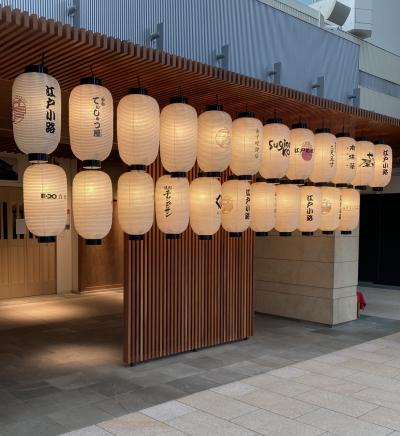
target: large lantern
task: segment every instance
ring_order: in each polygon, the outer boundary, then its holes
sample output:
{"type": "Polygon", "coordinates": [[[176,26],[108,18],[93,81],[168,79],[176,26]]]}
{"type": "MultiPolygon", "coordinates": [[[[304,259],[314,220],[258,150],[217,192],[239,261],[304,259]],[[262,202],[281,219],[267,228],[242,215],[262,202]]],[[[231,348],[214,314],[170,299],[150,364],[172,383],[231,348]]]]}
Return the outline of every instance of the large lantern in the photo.
{"type": "Polygon", "coordinates": [[[316,129],[314,137],[314,162],[312,171],[310,175],[310,180],[316,184],[316,186],[324,186],[332,180],[336,173],[336,140],[335,135],[332,134],[328,128],[319,128],[321,129],[316,129]]]}
{"type": "Polygon", "coordinates": [[[323,234],[333,234],[339,225],[340,211],[340,199],[341,201],[340,192],[341,192],[339,188],[331,187],[322,187],[321,190],[322,205],[321,208],[321,215],[320,228],[323,234]]]}
{"type": "Polygon", "coordinates": [[[207,106],[205,111],[198,118],[198,143],[197,158],[198,164],[201,170],[206,173],[215,172],[222,172],[228,167],[231,153],[232,120],[229,114],[223,111],[223,106],[218,104],[207,106]]]}
{"type": "Polygon", "coordinates": [[[47,68],[41,65],[28,65],[24,73],[18,76],[13,83],[12,92],[12,116],[14,139],[19,149],[24,153],[28,154],[28,159],[32,162],[47,161],[47,155],[55,150],[60,140],[61,124],[61,92],[59,84],[56,79],[49,75],[47,68]]]}
{"type": "Polygon", "coordinates": [[[353,184],[356,189],[364,190],[371,183],[374,176],[374,151],[375,147],[373,143],[367,140],[367,137],[363,136],[363,137],[356,138],[357,144],[356,146],[357,150],[357,155],[356,172],[353,184]]]}
{"type": "Polygon", "coordinates": [[[219,230],[221,223],[221,210],[222,206],[221,191],[221,184],[218,179],[211,177],[200,177],[195,179],[194,179],[190,185],[190,225],[194,233],[198,235],[200,240],[210,240],[215,233],[219,230]]]}
{"type": "Polygon", "coordinates": [[[358,191],[354,189],[345,188],[341,188],[341,197],[340,220],[339,229],[341,232],[341,234],[351,234],[353,230],[357,227],[359,223],[360,205],[360,195],[358,191]]]}
{"type": "Polygon", "coordinates": [[[307,128],[307,125],[303,123],[297,123],[292,126],[291,135],[291,147],[289,163],[287,172],[287,176],[294,184],[303,184],[306,178],[310,176],[313,168],[314,136],[313,132],[307,128]]]}
{"type": "Polygon", "coordinates": [[[112,224],[113,204],[113,200],[112,185],[110,177],[104,172],[97,170],[86,170],[77,173],[73,180],[72,193],[73,196],[72,201],[74,222],[77,233],[86,240],[86,245],[100,245],[102,239],[109,233],[112,224]]]}
{"type": "Polygon", "coordinates": [[[283,124],[281,119],[274,118],[268,120],[263,129],[263,148],[261,164],[259,171],[261,175],[268,183],[279,183],[279,180],[285,176],[288,168],[290,156],[290,128],[283,124]]]}
{"type": "Polygon", "coordinates": [[[298,228],[299,222],[300,194],[300,188],[295,185],[286,183],[276,186],[276,220],[275,229],[279,232],[281,236],[290,236],[292,232],[298,228]]]}
{"type": "Polygon", "coordinates": [[[77,158],[83,162],[83,168],[101,168],[101,161],[105,160],[111,152],[113,140],[113,101],[111,93],[105,87],[101,86],[101,80],[94,77],[87,77],[80,80],[80,85],[76,86],[71,92],[69,100],[69,128],[70,140],[72,151],[77,158]]]}
{"type": "Polygon", "coordinates": [[[249,227],[251,218],[250,209],[250,183],[246,180],[240,180],[235,176],[231,176],[230,179],[222,184],[222,215],[221,219],[223,228],[228,232],[231,237],[240,237],[242,233],[249,227]]]}
{"type": "Polygon", "coordinates": [[[24,210],[26,224],[31,233],[39,237],[39,242],[55,242],[56,236],[64,230],[67,220],[67,180],[65,172],[60,166],[44,163],[30,166],[25,170],[23,178],[23,188],[24,210]]]}
{"type": "Polygon", "coordinates": [[[263,127],[261,121],[255,118],[255,114],[252,112],[243,112],[238,114],[238,118],[233,121],[232,134],[232,152],[230,164],[230,167],[233,173],[238,176],[247,175],[253,175],[257,173],[261,164],[263,133],[263,127]]]}
{"type": "Polygon", "coordinates": [[[160,130],[160,113],[159,106],[156,100],[149,96],[146,88],[130,88],[127,95],[122,98],[117,107],[117,133],[119,154],[123,162],[129,166],[136,165],[149,165],[154,162],[157,156],[159,148],[160,130]]]}
{"type": "Polygon", "coordinates": [[[143,171],[131,171],[121,175],[118,181],[117,201],[118,211],[118,217],[120,225],[123,231],[128,234],[130,240],[140,240],[144,239],[144,234],[150,230],[153,224],[154,218],[154,183],[152,177],[147,173],[143,171]]]}
{"type": "Polygon", "coordinates": [[[274,228],[276,216],[276,189],[274,184],[266,183],[264,179],[257,179],[256,183],[251,184],[251,189],[250,193],[251,201],[251,218],[250,227],[256,234],[256,236],[267,236],[269,231],[274,228]]]}
{"type": "Polygon", "coordinates": [[[181,96],[171,98],[170,104],[163,108],[161,112],[160,153],[162,165],[169,173],[177,173],[188,172],[195,164],[197,148],[198,123],[196,110],[188,104],[188,98],[181,96]]]}
{"type": "Polygon", "coordinates": [[[314,186],[310,185],[300,187],[300,196],[299,219],[299,223],[298,228],[304,236],[312,236],[315,231],[320,227],[321,213],[321,191],[319,187],[314,186]]]}
{"type": "Polygon", "coordinates": [[[349,133],[345,132],[336,133],[336,154],[337,158],[336,173],[332,181],[338,187],[346,187],[352,183],[356,174],[357,154],[357,148],[355,139],[351,138],[349,133]]]}
{"type": "Polygon", "coordinates": [[[157,180],[155,192],[155,204],[157,224],[161,232],[165,233],[167,239],[179,239],[181,234],[187,229],[189,222],[189,183],[186,177],[173,177],[169,174],[161,177],[157,180]]]}
{"type": "Polygon", "coordinates": [[[375,160],[374,172],[374,176],[370,184],[374,191],[383,191],[383,188],[388,185],[391,179],[392,169],[392,149],[389,145],[385,144],[383,140],[380,140],[376,142],[374,154],[375,160]]]}

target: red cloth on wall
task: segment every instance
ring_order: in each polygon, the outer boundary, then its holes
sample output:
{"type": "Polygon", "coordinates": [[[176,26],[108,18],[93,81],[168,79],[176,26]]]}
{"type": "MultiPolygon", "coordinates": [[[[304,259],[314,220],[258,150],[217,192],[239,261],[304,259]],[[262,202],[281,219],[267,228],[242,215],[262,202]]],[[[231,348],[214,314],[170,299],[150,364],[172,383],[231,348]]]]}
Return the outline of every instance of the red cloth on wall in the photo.
{"type": "Polygon", "coordinates": [[[366,306],[367,304],[364,296],[361,291],[357,291],[357,301],[360,308],[362,311],[366,306]]]}

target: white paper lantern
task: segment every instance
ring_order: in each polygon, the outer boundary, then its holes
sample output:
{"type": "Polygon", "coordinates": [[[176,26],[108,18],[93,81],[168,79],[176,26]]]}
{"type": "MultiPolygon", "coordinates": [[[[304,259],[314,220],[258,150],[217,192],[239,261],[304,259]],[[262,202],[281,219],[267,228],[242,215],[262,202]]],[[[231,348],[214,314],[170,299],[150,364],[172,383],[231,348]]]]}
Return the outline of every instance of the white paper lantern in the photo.
{"type": "Polygon", "coordinates": [[[276,217],[276,189],[274,185],[258,179],[256,183],[251,184],[251,192],[250,196],[251,200],[251,221],[250,226],[253,231],[256,232],[256,236],[267,236],[269,231],[274,228],[276,217]]]}
{"type": "Polygon", "coordinates": [[[144,239],[144,234],[150,230],[153,224],[154,218],[154,183],[152,177],[147,173],[143,171],[132,171],[122,174],[118,181],[117,199],[119,224],[124,232],[128,234],[130,240],[140,240],[144,239]]]}
{"type": "Polygon", "coordinates": [[[221,219],[223,228],[228,232],[231,237],[240,237],[242,232],[246,231],[250,224],[251,219],[250,206],[250,193],[251,191],[249,182],[245,180],[240,180],[233,177],[222,184],[222,215],[221,219]]]}
{"type": "Polygon", "coordinates": [[[101,239],[105,237],[109,232],[112,224],[113,204],[113,200],[112,185],[110,177],[104,172],[97,170],[87,170],[77,173],[73,180],[72,193],[72,203],[75,229],[80,236],[85,239],[88,245],[97,245],[101,244],[101,239]]]}
{"type": "Polygon", "coordinates": [[[208,240],[219,230],[221,223],[221,211],[222,205],[221,188],[221,184],[218,179],[211,177],[201,177],[194,179],[190,185],[190,225],[194,233],[198,234],[200,240],[208,240]]]}
{"type": "Polygon", "coordinates": [[[197,159],[200,169],[204,172],[221,172],[227,169],[231,155],[232,120],[229,114],[223,111],[222,105],[217,104],[206,107],[206,111],[201,114],[198,118],[198,140],[197,159]]]}
{"type": "Polygon", "coordinates": [[[169,174],[161,177],[157,180],[155,192],[155,204],[157,224],[161,232],[165,233],[167,239],[179,239],[181,234],[187,229],[189,222],[189,210],[190,206],[189,183],[186,177],[173,177],[169,174]]]}
{"type": "Polygon", "coordinates": [[[290,154],[290,144],[291,140],[289,127],[283,124],[281,119],[277,119],[269,119],[263,128],[263,148],[261,164],[259,171],[262,177],[266,179],[267,182],[274,183],[278,183],[280,179],[284,177],[288,169],[290,154]]]}
{"type": "Polygon", "coordinates": [[[55,237],[64,230],[67,220],[67,180],[65,172],[61,167],[51,164],[43,163],[30,166],[25,170],[23,178],[23,192],[25,221],[27,226],[31,233],[39,237],[39,242],[55,242],[55,237]]]}
{"type": "Polygon", "coordinates": [[[160,113],[159,106],[156,100],[148,95],[146,88],[129,88],[129,94],[123,97],[119,103],[117,109],[117,134],[119,154],[123,162],[128,166],[137,165],[149,165],[154,162],[158,155],[160,135],[160,113]]]}
{"type": "Polygon", "coordinates": [[[292,232],[298,228],[299,222],[300,194],[300,190],[298,186],[291,184],[282,184],[276,186],[276,220],[275,229],[279,232],[281,236],[290,236],[292,232]]]}
{"type": "Polygon", "coordinates": [[[28,159],[32,162],[47,161],[47,155],[55,150],[60,140],[61,126],[61,92],[59,84],[56,79],[47,74],[47,68],[40,65],[30,65],[26,67],[25,72],[17,77],[13,83],[12,92],[12,115],[14,139],[19,149],[24,153],[28,154],[28,159]]]}
{"type": "Polygon", "coordinates": [[[340,189],[333,187],[322,187],[321,190],[322,203],[321,210],[321,215],[320,228],[323,234],[333,234],[339,225],[340,211],[340,189]]]}
{"type": "Polygon", "coordinates": [[[370,184],[374,191],[383,191],[383,188],[388,185],[391,179],[392,169],[392,149],[389,145],[385,144],[383,140],[380,140],[375,143],[374,157],[375,159],[374,172],[374,176],[370,184]]]}
{"type": "Polygon", "coordinates": [[[186,102],[188,102],[187,97],[173,97],[170,104],[163,108],[161,112],[160,154],[163,167],[169,172],[174,173],[188,172],[194,166],[196,158],[197,148],[198,123],[196,110],[186,102]]]}
{"type": "Polygon", "coordinates": [[[290,156],[288,169],[286,174],[288,178],[295,183],[300,184],[304,183],[304,180],[309,177],[313,169],[314,135],[312,131],[307,128],[306,124],[302,123],[297,123],[292,126],[291,135],[291,139],[290,156]]]}
{"type": "Polygon", "coordinates": [[[360,137],[356,138],[357,144],[356,143],[357,155],[356,172],[355,176],[353,180],[353,184],[356,189],[364,190],[371,183],[374,176],[374,153],[375,147],[372,142],[368,141],[366,137],[360,137]]]}
{"type": "Polygon", "coordinates": [[[113,141],[113,101],[111,93],[105,87],[101,86],[101,80],[93,77],[81,78],[80,85],[75,87],[70,94],[69,103],[69,126],[70,142],[72,151],[77,158],[83,161],[83,168],[101,168],[101,162],[107,158],[111,152],[113,141]]]}
{"type": "Polygon", "coordinates": [[[252,112],[244,112],[238,114],[238,118],[233,121],[232,132],[232,152],[230,164],[230,168],[233,173],[238,176],[245,175],[253,175],[257,173],[260,167],[262,155],[263,129],[261,121],[255,118],[255,114],[252,112]]]}
{"type": "Polygon", "coordinates": [[[315,131],[314,139],[313,168],[309,179],[317,185],[315,186],[322,186],[328,183],[335,177],[336,171],[336,140],[335,135],[332,134],[328,128],[320,128],[315,131]]]}
{"type": "Polygon", "coordinates": [[[320,227],[321,213],[321,188],[314,186],[307,185],[300,187],[300,196],[299,219],[299,224],[298,228],[304,236],[312,236],[315,231],[320,227]]]}
{"type": "Polygon", "coordinates": [[[351,138],[349,133],[345,132],[336,133],[336,154],[337,158],[336,173],[332,181],[338,187],[345,187],[352,183],[356,175],[357,153],[357,147],[355,139],[351,138]]]}
{"type": "Polygon", "coordinates": [[[360,203],[360,195],[358,191],[354,189],[345,188],[341,188],[341,197],[340,220],[339,229],[341,232],[341,234],[351,234],[354,229],[356,229],[359,223],[360,203]]]}

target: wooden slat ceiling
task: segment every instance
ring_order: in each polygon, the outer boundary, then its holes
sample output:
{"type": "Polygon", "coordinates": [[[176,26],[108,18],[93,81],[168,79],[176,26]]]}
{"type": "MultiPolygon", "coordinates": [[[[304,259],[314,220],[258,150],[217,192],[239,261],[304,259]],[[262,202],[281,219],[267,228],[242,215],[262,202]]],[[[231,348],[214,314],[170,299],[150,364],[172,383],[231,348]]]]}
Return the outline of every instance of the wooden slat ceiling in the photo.
{"type": "Polygon", "coordinates": [[[24,70],[25,64],[40,63],[43,52],[50,74],[58,79],[63,90],[68,92],[79,83],[80,77],[90,75],[91,64],[97,77],[102,78],[104,86],[109,88],[116,102],[125,95],[129,86],[137,86],[138,79],[159,102],[161,107],[168,103],[169,98],[179,93],[179,86],[192,104],[200,113],[206,104],[214,103],[216,94],[227,111],[234,117],[236,113],[245,110],[246,105],[261,119],[271,117],[275,111],[288,125],[300,118],[314,129],[323,124],[334,132],[342,130],[342,123],[352,135],[366,134],[373,140],[382,137],[394,147],[396,156],[400,151],[400,119],[390,117],[332,101],[208,65],[82,29],[76,28],[6,7],[0,7],[0,79],[11,81],[24,70]]]}

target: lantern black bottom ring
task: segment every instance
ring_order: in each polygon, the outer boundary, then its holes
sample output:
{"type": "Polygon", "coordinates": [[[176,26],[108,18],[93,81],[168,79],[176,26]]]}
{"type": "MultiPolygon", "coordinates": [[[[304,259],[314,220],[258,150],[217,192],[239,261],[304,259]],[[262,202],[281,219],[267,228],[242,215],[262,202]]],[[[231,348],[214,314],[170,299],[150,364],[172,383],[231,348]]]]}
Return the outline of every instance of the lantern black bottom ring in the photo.
{"type": "Polygon", "coordinates": [[[198,238],[200,240],[212,240],[212,235],[199,235],[198,238]]]}
{"type": "Polygon", "coordinates": [[[242,236],[242,233],[240,232],[229,232],[229,237],[233,238],[237,238],[242,236]]]}
{"type": "Polygon", "coordinates": [[[279,235],[285,237],[291,236],[292,234],[292,232],[280,232],[279,235]]]}
{"type": "Polygon", "coordinates": [[[264,237],[268,236],[268,232],[255,232],[255,236],[258,237],[264,237]]]}
{"type": "Polygon", "coordinates": [[[140,241],[144,240],[144,235],[142,234],[140,235],[129,235],[128,238],[129,240],[134,241],[140,241]]]}
{"type": "Polygon", "coordinates": [[[100,245],[102,244],[102,240],[100,239],[86,239],[86,245],[94,246],[96,245],[100,245]]]}
{"type": "Polygon", "coordinates": [[[41,243],[55,243],[56,241],[56,237],[54,236],[39,236],[38,238],[38,242],[41,243]]]}
{"type": "Polygon", "coordinates": [[[166,239],[169,240],[176,240],[180,239],[180,234],[166,234],[166,239]]]}

